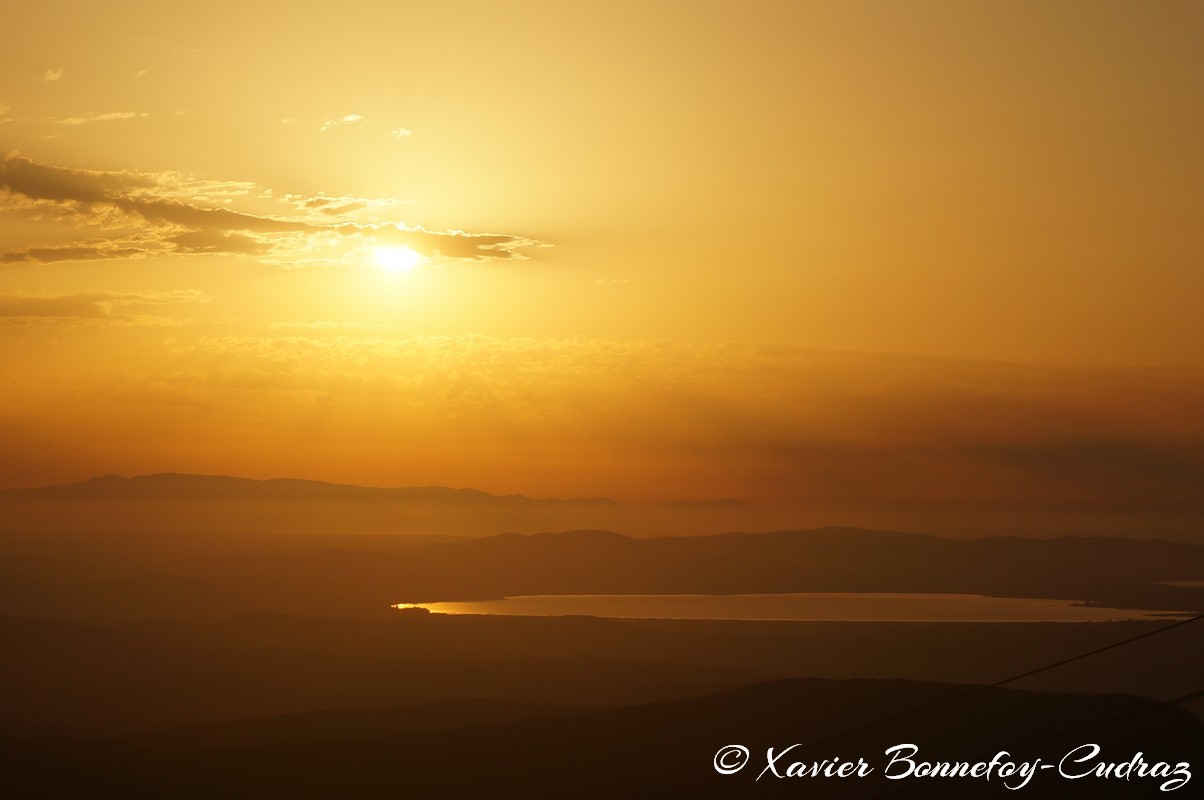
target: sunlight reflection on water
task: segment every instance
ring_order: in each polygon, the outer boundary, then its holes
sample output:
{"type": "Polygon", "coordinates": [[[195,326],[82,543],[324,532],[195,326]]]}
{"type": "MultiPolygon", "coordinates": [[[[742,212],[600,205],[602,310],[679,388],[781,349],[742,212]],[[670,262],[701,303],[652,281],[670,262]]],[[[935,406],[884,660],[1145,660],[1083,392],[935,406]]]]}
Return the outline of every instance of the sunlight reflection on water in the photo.
{"type": "Polygon", "coordinates": [[[556,616],[583,615],[612,618],[727,620],[989,622],[1095,622],[1144,619],[1178,619],[1194,616],[1189,612],[1099,608],[1066,600],[996,597],[968,594],[903,593],[784,593],[719,595],[684,594],[678,595],[534,595],[482,601],[446,602],[394,605],[398,610],[425,609],[437,614],[523,616],[556,616]]]}

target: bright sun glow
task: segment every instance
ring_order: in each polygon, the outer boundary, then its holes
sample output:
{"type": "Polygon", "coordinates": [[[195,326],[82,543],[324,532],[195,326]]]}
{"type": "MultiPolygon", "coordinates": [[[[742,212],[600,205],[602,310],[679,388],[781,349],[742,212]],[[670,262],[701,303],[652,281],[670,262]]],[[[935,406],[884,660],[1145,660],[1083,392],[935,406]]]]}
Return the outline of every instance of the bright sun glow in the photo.
{"type": "Polygon", "coordinates": [[[423,256],[407,246],[399,247],[379,247],[374,250],[374,258],[378,265],[391,272],[402,273],[411,271],[421,263],[423,256]]]}

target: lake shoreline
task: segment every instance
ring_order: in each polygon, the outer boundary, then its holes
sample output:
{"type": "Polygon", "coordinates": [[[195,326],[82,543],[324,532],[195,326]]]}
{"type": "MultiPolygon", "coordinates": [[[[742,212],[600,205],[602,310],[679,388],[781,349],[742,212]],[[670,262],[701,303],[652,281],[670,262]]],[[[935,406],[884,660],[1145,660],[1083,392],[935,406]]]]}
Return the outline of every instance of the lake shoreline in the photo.
{"type": "Polygon", "coordinates": [[[393,604],[392,609],[411,614],[506,616],[584,616],[615,619],[705,620],[724,621],[1006,623],[1049,622],[1171,621],[1193,617],[1193,612],[1184,610],[1115,608],[1087,601],[1046,598],[1022,598],[950,593],[797,592],[741,594],[574,594],[518,595],[486,600],[393,604]]]}

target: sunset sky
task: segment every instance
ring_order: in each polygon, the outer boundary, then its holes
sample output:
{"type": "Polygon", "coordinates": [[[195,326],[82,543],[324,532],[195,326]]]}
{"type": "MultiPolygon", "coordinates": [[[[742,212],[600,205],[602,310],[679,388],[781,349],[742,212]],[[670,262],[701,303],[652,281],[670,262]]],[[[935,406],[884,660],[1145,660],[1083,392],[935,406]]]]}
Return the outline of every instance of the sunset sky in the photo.
{"type": "Polygon", "coordinates": [[[824,505],[899,504],[914,507],[1204,513],[1204,4],[1196,2],[511,2],[114,2],[15,3],[0,57],[0,451],[0,488],[166,471],[305,478],[388,486],[441,484],[541,496],[607,496],[636,501],[732,498],[824,505]]]}

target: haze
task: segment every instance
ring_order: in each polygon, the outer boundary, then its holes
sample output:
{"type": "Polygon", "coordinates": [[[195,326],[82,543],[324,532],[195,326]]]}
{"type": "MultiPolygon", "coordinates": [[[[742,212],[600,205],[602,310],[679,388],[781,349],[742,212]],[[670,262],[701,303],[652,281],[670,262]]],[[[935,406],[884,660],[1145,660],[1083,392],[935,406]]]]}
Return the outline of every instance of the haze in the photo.
{"type": "Polygon", "coordinates": [[[1011,797],[1006,781],[886,777],[886,748],[910,741],[933,763],[982,763],[996,753],[1052,767],[1089,741],[1100,745],[1082,780],[1036,772],[1026,798],[1148,797],[1176,771],[1204,783],[1204,209],[1204,3],[1187,0],[756,0],[205,2],[47,0],[5,4],[0,86],[0,785],[25,798],[591,798],[1011,797]],[[757,780],[758,764],[729,775],[725,759],[775,749],[806,763],[872,763],[866,779],[757,780]]]}
{"type": "Polygon", "coordinates": [[[964,505],[974,514],[1133,514],[1128,526],[1198,523],[1204,458],[1200,185],[1204,185],[1201,8],[1195,3],[751,3],[564,4],[214,3],[196,7],[68,2],[27,4],[9,11],[14,36],[0,56],[0,342],[9,379],[0,402],[1,484],[18,487],[166,471],[329,480],[378,486],[447,485],[534,496],[608,496],[632,502],[734,498],[834,509],[801,522],[849,522],[845,510],[892,506],[904,525],[964,505]]]}

